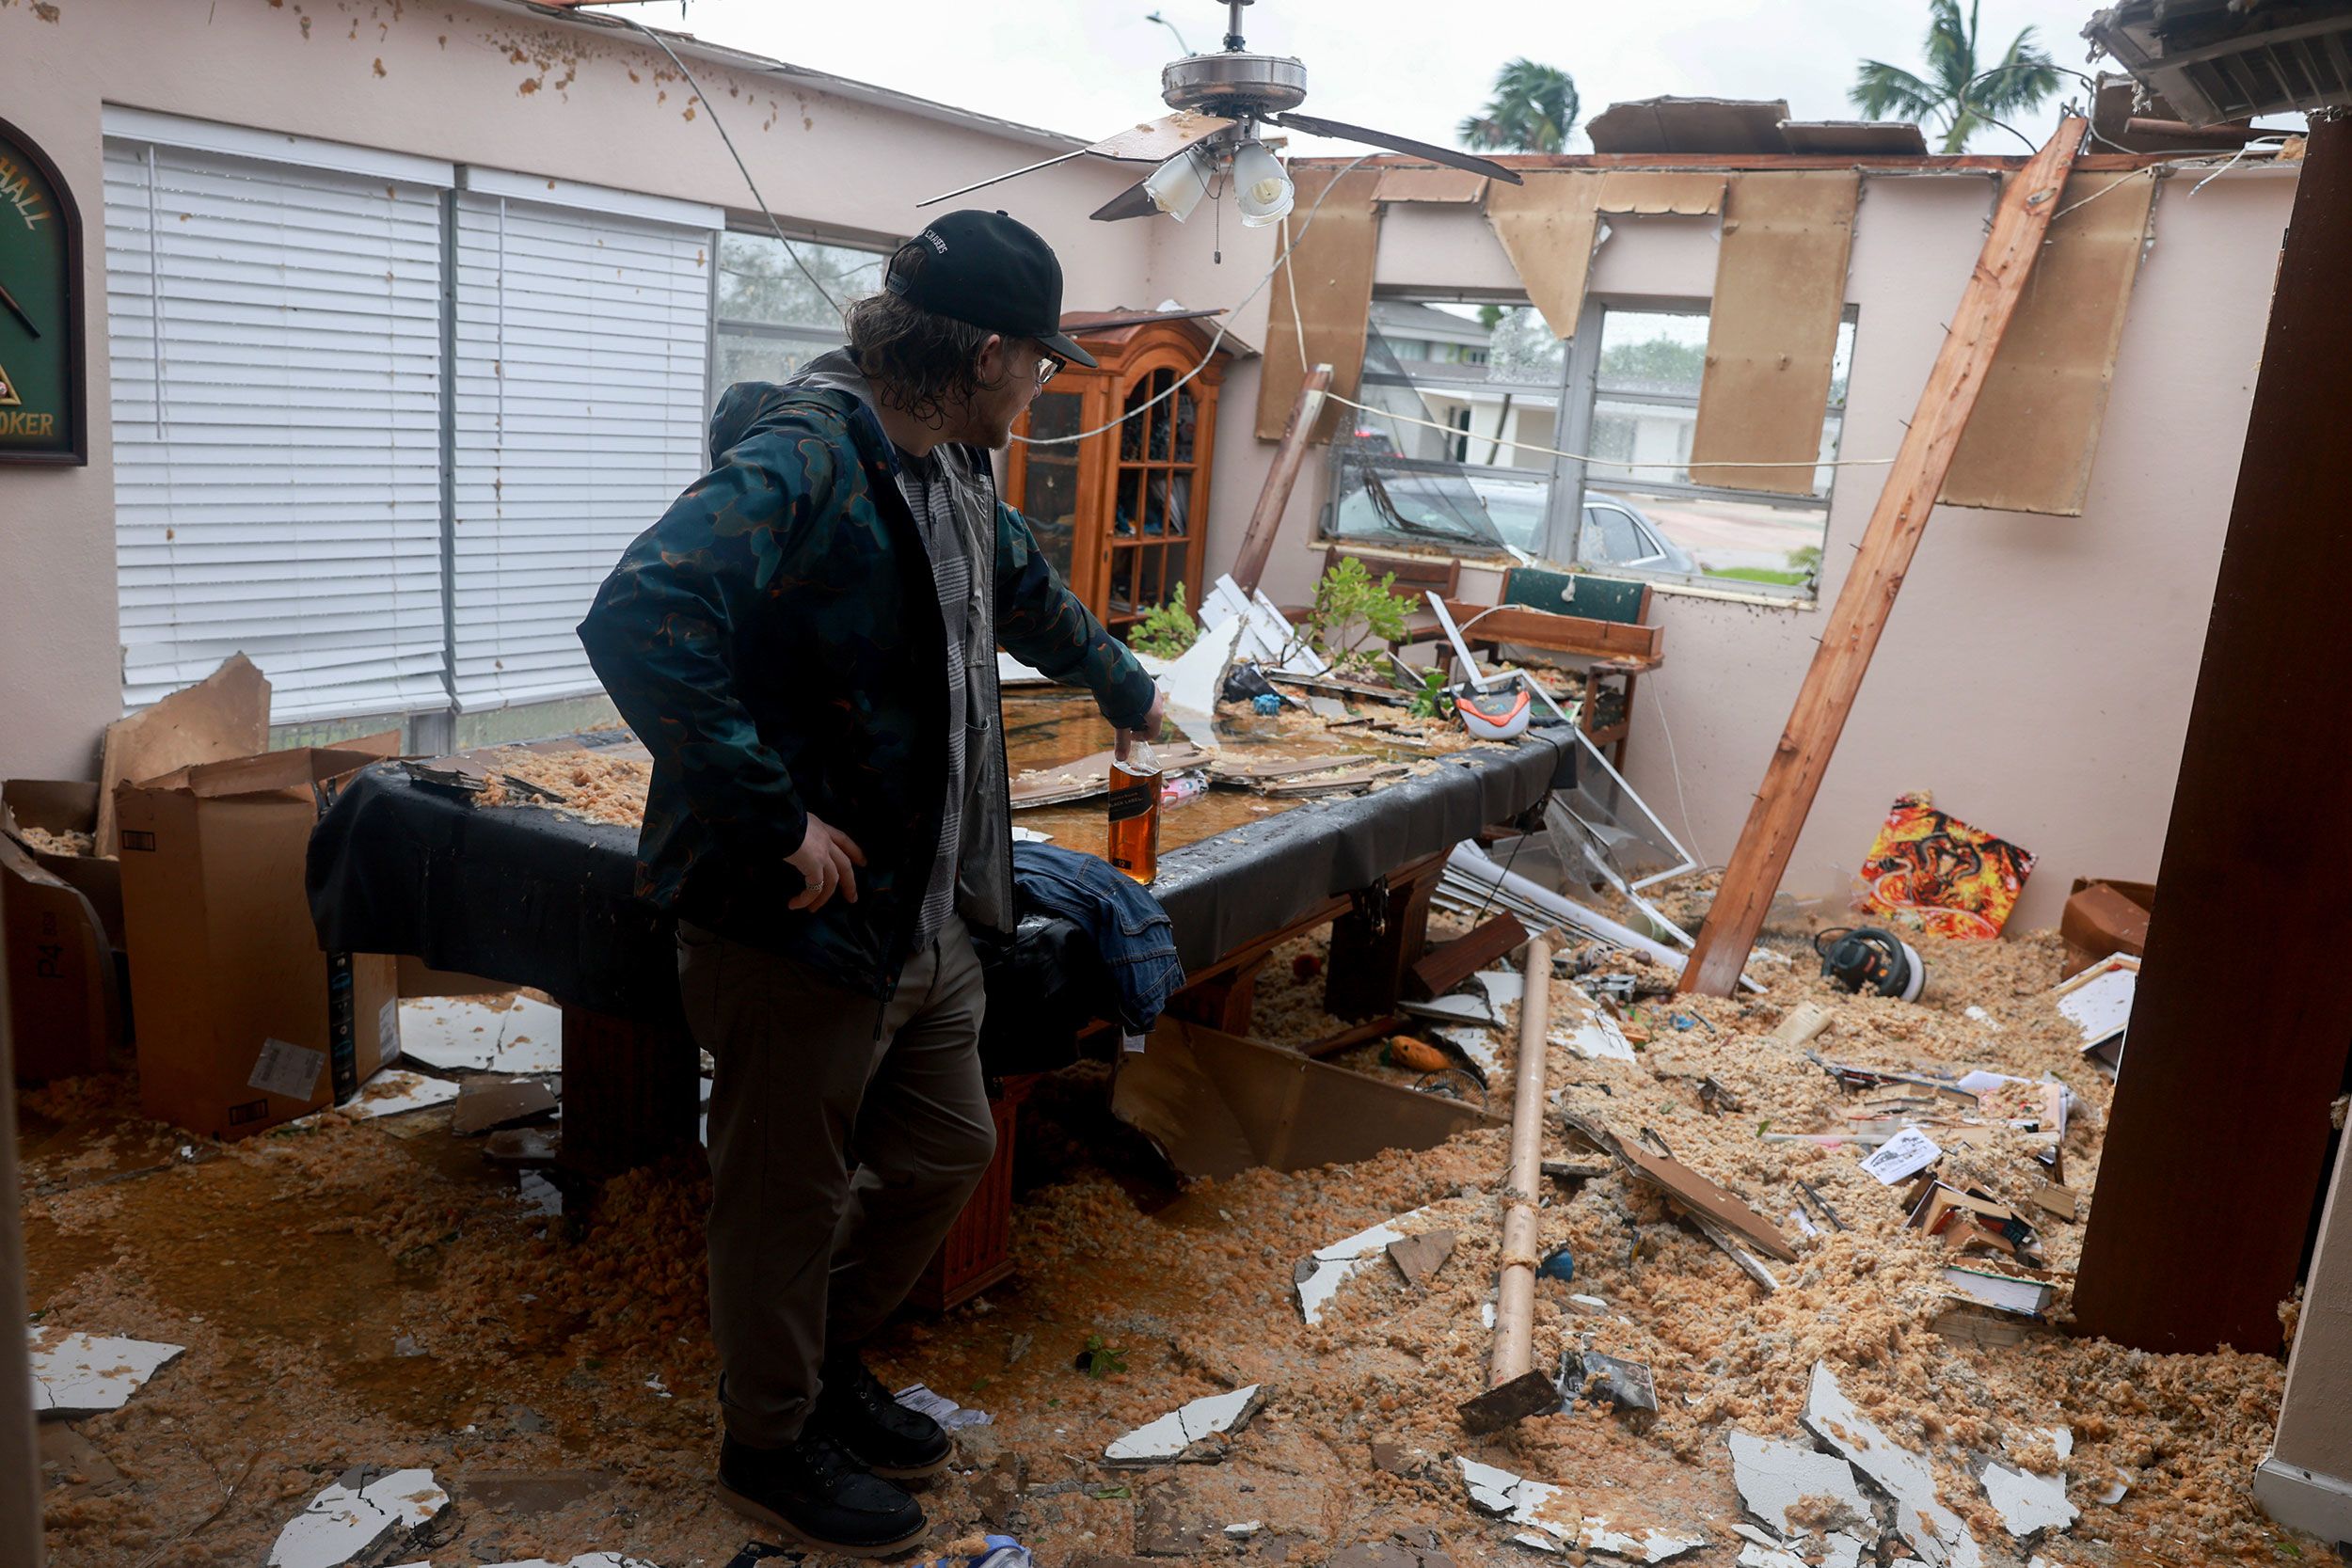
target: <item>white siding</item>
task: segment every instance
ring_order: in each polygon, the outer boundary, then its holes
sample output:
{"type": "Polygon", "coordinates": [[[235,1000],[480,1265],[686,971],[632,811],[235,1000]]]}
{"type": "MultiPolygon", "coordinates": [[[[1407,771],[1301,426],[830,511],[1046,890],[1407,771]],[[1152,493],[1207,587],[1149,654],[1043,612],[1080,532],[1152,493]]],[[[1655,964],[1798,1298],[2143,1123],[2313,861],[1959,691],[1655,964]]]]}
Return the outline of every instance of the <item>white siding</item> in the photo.
{"type": "Polygon", "coordinates": [[[597,692],[599,687],[581,652],[575,628],[621,550],[704,470],[711,230],[465,190],[457,195],[454,443],[455,691],[463,711],[597,692]]]}
{"type": "Polygon", "coordinates": [[[119,577],[126,707],[136,707],[204,676],[226,656],[243,650],[273,682],[273,718],[280,721],[446,705],[439,477],[439,195],[428,186],[378,176],[260,163],[214,152],[109,139],[104,154],[109,354],[112,372],[119,577]]]}

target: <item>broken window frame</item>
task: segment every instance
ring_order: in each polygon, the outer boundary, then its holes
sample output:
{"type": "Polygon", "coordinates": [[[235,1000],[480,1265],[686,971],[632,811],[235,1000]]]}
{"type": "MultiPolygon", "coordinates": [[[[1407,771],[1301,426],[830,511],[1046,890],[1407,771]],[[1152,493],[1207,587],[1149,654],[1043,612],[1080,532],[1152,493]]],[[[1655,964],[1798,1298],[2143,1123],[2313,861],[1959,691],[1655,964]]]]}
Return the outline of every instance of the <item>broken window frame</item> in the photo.
{"type": "MultiPolygon", "coordinates": [[[[710,281],[711,300],[707,381],[711,401],[736,381],[761,378],[728,374],[723,371],[723,357],[731,343],[752,347],[784,345],[811,351],[789,368],[795,371],[809,358],[847,344],[846,329],[841,324],[792,323],[725,311],[723,282],[729,249],[749,244],[761,244],[782,256],[784,249],[772,229],[747,223],[732,223],[715,238],[710,281]]],[[[881,266],[886,262],[897,243],[885,238],[785,228],[784,234],[805,261],[831,260],[808,254],[815,250],[871,256],[874,272],[871,286],[844,286],[841,277],[828,277],[828,284],[840,305],[880,289],[881,266]]]]}
{"type": "MultiPolygon", "coordinates": [[[[1542,467],[1418,459],[1400,455],[1379,461],[1381,473],[1467,471],[1546,485],[1544,523],[1533,542],[1534,556],[1557,564],[1581,565],[1585,502],[1626,507],[1661,538],[1672,536],[1640,511],[1639,496],[1655,495],[1730,501],[1820,515],[1823,544],[1836,469],[1819,494],[1797,496],[1663,480],[1645,480],[1587,495],[1587,464],[1578,457],[1550,457],[1542,467]]],[[[1563,355],[1552,445],[1566,452],[1590,453],[1597,405],[1602,399],[1599,366],[1608,312],[1708,317],[1711,300],[1596,293],[1587,297],[1576,334],[1563,355]]],[[[1444,549],[1453,558],[1472,564],[1507,564],[1511,546],[1490,551],[1432,534],[1338,529],[1336,514],[1350,465],[1362,462],[1331,443],[1327,486],[1318,531],[1323,542],[1359,549],[1444,549]]],[[[1611,576],[1650,581],[1665,592],[1685,591],[1805,605],[1816,602],[1819,583],[1784,584],[1667,570],[1612,561],[1594,567],[1611,576]]],[[[1380,286],[1375,299],[1412,303],[1528,306],[1526,295],[1490,290],[1380,286]]],[[[1403,384],[1423,399],[1461,388],[1467,378],[1406,375],[1403,384]]],[[[1651,402],[1697,410],[1696,391],[1686,398],[1668,393],[1609,393],[1609,401],[1651,402]]],[[[1825,462],[1838,456],[1844,432],[1845,398],[1834,395],[1824,418],[1836,430],[1825,462]]],[[[1849,360],[1859,317],[1851,304],[1840,317],[1849,360]]],[[[1395,380],[1374,371],[1367,357],[1364,386],[1395,380]]],[[[1450,451],[1462,437],[1448,433],[1440,437],[1450,451]]]]}
{"type": "MultiPolygon", "coordinates": [[[[1597,404],[1602,399],[1599,372],[1608,313],[1709,317],[1711,300],[1593,293],[1585,301],[1567,358],[1565,393],[1555,445],[1565,451],[1590,454],[1597,404]]],[[[1821,515],[1821,538],[1815,543],[1825,546],[1836,472],[1833,466],[1819,494],[1799,496],[1663,480],[1641,480],[1597,492],[1606,501],[1639,508],[1642,494],[1731,501],[1821,515]]],[[[1579,564],[1589,466],[1580,458],[1555,457],[1543,555],[1564,564],[1579,564]]],[[[1610,576],[1641,578],[1669,592],[1683,589],[1810,604],[1818,601],[1819,575],[1804,584],[1781,584],[1695,573],[1683,573],[1612,562],[1603,568],[1610,576]]],[[[1835,389],[1823,419],[1836,430],[1823,461],[1833,463],[1841,451],[1847,400],[1835,389]]],[[[1699,400],[1695,391],[1688,398],[1660,393],[1609,393],[1609,399],[1690,408],[1694,419],[1699,400]]],[[[1858,331],[1858,312],[1850,303],[1840,317],[1849,360],[1858,331]]],[[[1652,520],[1650,526],[1663,537],[1672,538],[1652,520]]]]}
{"type": "MultiPolygon", "coordinates": [[[[1474,563],[1508,564],[1515,557],[1515,547],[1500,541],[1497,548],[1483,549],[1455,536],[1403,529],[1374,531],[1339,529],[1336,510],[1348,485],[1347,470],[1364,460],[1335,439],[1328,448],[1326,498],[1317,525],[1320,541],[1355,549],[1445,550],[1452,558],[1474,563]]],[[[1487,375],[1492,350],[1474,350],[1476,357],[1424,362],[1477,373],[1395,376],[1365,365],[1358,395],[1370,403],[1374,385],[1402,384],[1434,415],[1429,396],[1443,398],[1467,388],[1497,386],[1487,375]]],[[[1376,474],[1389,475],[1470,473],[1549,486],[1556,483],[1555,467],[1548,457],[1541,467],[1472,462],[1454,458],[1431,459],[1396,455],[1380,458],[1376,474]]],[[[1524,293],[1482,289],[1441,290],[1377,286],[1375,300],[1421,305],[1493,305],[1507,309],[1533,309],[1524,293]]],[[[1572,352],[1562,354],[1561,374],[1550,381],[1501,382],[1507,392],[1540,392],[1551,396],[1556,435],[1572,352]]],[[[1483,444],[1494,450],[1516,444],[1500,435],[1489,436],[1454,427],[1435,435],[1448,452],[1483,444]]],[[[1540,546],[1548,531],[1540,526],[1531,543],[1540,546]]],[[[1544,495],[1548,516],[1551,502],[1549,488],[1544,495]]],[[[1362,420],[1376,420],[1379,416],[1364,413],[1362,420]]]]}

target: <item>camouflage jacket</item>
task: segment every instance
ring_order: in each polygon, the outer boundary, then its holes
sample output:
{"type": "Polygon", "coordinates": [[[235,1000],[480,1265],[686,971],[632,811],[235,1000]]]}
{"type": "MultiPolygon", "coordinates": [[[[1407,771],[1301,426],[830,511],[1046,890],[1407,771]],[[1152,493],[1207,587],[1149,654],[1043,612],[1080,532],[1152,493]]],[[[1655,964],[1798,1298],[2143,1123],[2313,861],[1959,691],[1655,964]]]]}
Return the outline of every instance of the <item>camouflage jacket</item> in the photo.
{"type": "MultiPolygon", "coordinates": [[[[887,997],[907,957],[941,829],[947,768],[945,626],[928,553],[896,482],[897,451],[855,390],[853,374],[785,385],[740,383],[723,396],[712,422],[712,468],[626,550],[579,630],[590,660],[623,716],[652,752],[655,762],[640,845],[639,892],[660,906],[731,938],[804,962],[842,988],[887,997]],[[787,909],[804,882],[788,863],[812,813],[849,835],[867,855],[855,904],[837,896],[815,912],[787,909]]],[[[997,641],[1052,679],[1089,687],[1113,724],[1140,727],[1155,694],[1150,676],[1066,588],[1019,515],[996,500],[983,453],[940,448],[994,527],[989,594],[997,641]]],[[[993,745],[968,735],[975,774],[958,903],[967,917],[1000,929],[1010,927],[1009,807],[992,657],[972,721],[994,732],[993,745]]]]}

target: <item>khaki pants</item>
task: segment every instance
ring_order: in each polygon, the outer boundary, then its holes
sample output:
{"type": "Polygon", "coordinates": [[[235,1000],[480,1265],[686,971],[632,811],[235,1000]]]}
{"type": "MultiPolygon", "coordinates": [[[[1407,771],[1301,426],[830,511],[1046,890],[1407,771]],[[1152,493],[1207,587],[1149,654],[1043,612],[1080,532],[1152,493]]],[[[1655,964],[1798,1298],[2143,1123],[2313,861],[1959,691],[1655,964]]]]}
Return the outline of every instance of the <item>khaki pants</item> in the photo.
{"type": "Polygon", "coordinates": [[[707,1126],[713,1193],[708,1227],[710,1317],[722,1368],[720,1400],[728,1433],[753,1447],[777,1448],[797,1438],[818,1394],[824,1352],[856,1347],[901,1302],[967,1200],[993,1156],[995,1133],[976,1049],[985,1005],[980,964],[961,918],[952,916],[936,942],[912,957],[888,1005],[832,986],[800,964],[681,923],[678,943],[684,1012],[697,1042],[716,1059],[707,1126]]]}

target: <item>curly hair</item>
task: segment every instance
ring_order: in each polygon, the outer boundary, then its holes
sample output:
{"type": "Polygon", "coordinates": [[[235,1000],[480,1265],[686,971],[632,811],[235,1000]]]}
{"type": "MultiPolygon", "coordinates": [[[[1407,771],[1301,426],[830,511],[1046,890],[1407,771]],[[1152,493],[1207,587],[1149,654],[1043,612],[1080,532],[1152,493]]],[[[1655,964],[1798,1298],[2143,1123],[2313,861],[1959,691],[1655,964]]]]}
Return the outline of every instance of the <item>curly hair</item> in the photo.
{"type": "MultiPolygon", "coordinates": [[[[945,423],[951,411],[982,390],[993,390],[1004,383],[982,381],[977,360],[991,331],[920,308],[899,294],[885,291],[851,302],[845,314],[851,356],[885,404],[930,426],[945,423]]],[[[919,245],[908,245],[892,259],[891,274],[911,277],[921,267],[925,253],[919,245]]]]}

